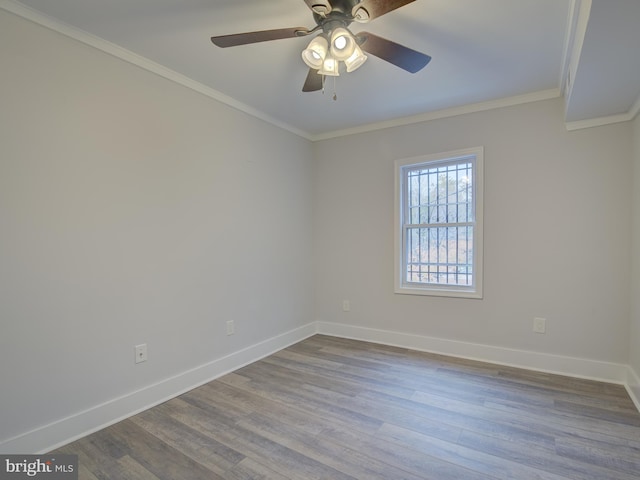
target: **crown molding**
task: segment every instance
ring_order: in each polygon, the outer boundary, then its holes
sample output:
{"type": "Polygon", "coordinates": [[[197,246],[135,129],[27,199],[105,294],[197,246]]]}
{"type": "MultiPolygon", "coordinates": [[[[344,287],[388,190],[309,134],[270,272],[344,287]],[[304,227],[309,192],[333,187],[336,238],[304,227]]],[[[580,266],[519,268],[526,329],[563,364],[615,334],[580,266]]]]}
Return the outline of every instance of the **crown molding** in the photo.
{"type": "Polygon", "coordinates": [[[417,115],[404,117],[382,122],[368,124],[362,126],[329,132],[312,136],[311,140],[316,141],[362,133],[423,122],[490,110],[556,98],[560,97],[561,93],[559,88],[550,89],[521,95],[502,98],[498,99],[439,110],[417,115]]]}
{"type": "Polygon", "coordinates": [[[290,125],[279,121],[272,117],[233,98],[188,77],[106,40],[53,18],[13,0],[0,0],[0,9],[4,10],[44,27],[115,57],[185,87],[242,112],[290,132],[303,138],[310,139],[309,134],[290,125]]]}
{"type": "MultiPolygon", "coordinates": [[[[565,122],[566,129],[569,131],[573,131],[590,128],[625,122],[633,120],[635,118],[635,114],[631,114],[633,109],[628,112],[623,114],[619,114],[583,120],[565,122]]],[[[637,106],[638,102],[636,102],[636,106],[634,106],[637,115],[637,106]]]]}

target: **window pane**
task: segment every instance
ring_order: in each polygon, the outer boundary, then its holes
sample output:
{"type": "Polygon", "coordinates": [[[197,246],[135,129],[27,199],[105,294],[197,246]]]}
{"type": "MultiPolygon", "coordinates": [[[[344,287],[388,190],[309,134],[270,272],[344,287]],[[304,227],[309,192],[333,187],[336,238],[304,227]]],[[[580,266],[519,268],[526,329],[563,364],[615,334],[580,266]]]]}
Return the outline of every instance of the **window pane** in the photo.
{"type": "Polygon", "coordinates": [[[428,167],[423,166],[408,171],[407,192],[409,212],[408,225],[422,225],[422,228],[407,228],[407,260],[406,281],[412,283],[425,283],[449,285],[473,285],[473,227],[466,225],[455,225],[463,223],[468,224],[473,222],[472,162],[462,161],[428,167]],[[446,227],[436,227],[443,224],[451,225],[446,227]]]}
{"type": "Polygon", "coordinates": [[[407,260],[406,281],[412,283],[427,283],[447,285],[473,285],[473,227],[468,225],[463,227],[411,227],[407,229],[407,260]]]}
{"type": "Polygon", "coordinates": [[[472,204],[473,198],[471,186],[472,166],[471,161],[435,166],[431,168],[419,168],[408,171],[407,194],[409,213],[409,223],[416,224],[455,223],[472,221],[472,204]]]}

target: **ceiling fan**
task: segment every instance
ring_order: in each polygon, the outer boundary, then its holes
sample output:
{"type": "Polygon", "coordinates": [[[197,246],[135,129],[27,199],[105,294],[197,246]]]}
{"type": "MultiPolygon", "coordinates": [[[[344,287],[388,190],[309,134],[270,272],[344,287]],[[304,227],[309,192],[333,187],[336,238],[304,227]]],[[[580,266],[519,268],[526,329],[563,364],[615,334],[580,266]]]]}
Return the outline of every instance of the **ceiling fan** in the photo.
{"type": "Polygon", "coordinates": [[[411,73],[416,73],[429,63],[432,57],[368,32],[351,33],[348,28],[352,22],[365,23],[410,3],[416,0],[304,0],[313,13],[316,26],[311,29],[303,27],[295,27],[217,36],[210,38],[214,44],[223,48],[280,39],[302,37],[320,32],[302,53],[303,61],[310,67],[302,91],[309,92],[323,89],[325,76],[339,76],[340,62],[344,63],[347,72],[353,71],[361,66],[367,58],[363,51],[375,56],[411,73]]]}

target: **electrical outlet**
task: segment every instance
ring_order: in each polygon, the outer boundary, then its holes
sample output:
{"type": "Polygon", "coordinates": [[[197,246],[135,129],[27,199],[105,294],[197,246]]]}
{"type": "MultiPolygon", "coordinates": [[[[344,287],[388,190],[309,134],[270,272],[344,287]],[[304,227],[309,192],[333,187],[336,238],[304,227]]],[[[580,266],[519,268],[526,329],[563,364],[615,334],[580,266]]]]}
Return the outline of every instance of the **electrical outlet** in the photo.
{"type": "Polygon", "coordinates": [[[141,344],[135,346],[135,362],[136,364],[141,363],[147,361],[148,358],[147,353],[147,344],[141,344]]]}
{"type": "Polygon", "coordinates": [[[233,320],[230,320],[226,322],[226,333],[229,337],[229,335],[233,335],[235,333],[234,322],[233,320]]]}
{"type": "Polygon", "coordinates": [[[537,317],[533,319],[533,332],[537,333],[542,334],[546,333],[546,319],[544,318],[537,317]]]}
{"type": "Polygon", "coordinates": [[[350,301],[348,300],[343,300],[343,303],[342,308],[344,312],[349,312],[350,310],[350,301]]]}

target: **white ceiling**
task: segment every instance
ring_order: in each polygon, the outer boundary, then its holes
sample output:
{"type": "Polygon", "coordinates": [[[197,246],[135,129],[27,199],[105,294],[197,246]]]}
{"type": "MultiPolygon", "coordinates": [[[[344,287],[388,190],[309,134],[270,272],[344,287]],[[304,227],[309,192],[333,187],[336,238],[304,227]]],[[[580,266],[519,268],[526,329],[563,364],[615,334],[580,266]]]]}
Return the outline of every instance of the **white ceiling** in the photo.
{"type": "Polygon", "coordinates": [[[639,108],[640,84],[640,27],[640,0],[418,0],[365,25],[351,24],[352,32],[366,30],[432,56],[432,63],[414,75],[372,56],[359,70],[336,78],[337,101],[332,101],[333,81],[329,79],[327,92],[304,93],[300,91],[308,69],[299,56],[311,37],[288,39],[222,49],[211,44],[210,36],[287,27],[314,27],[313,15],[302,0],[107,0],[0,0],[1,7],[157,72],[306,137],[316,140],[342,132],[364,130],[383,125],[503,104],[563,95],[568,69],[572,83],[567,90],[567,122],[587,126],[613,118],[618,121],[632,118],[639,108]]]}

